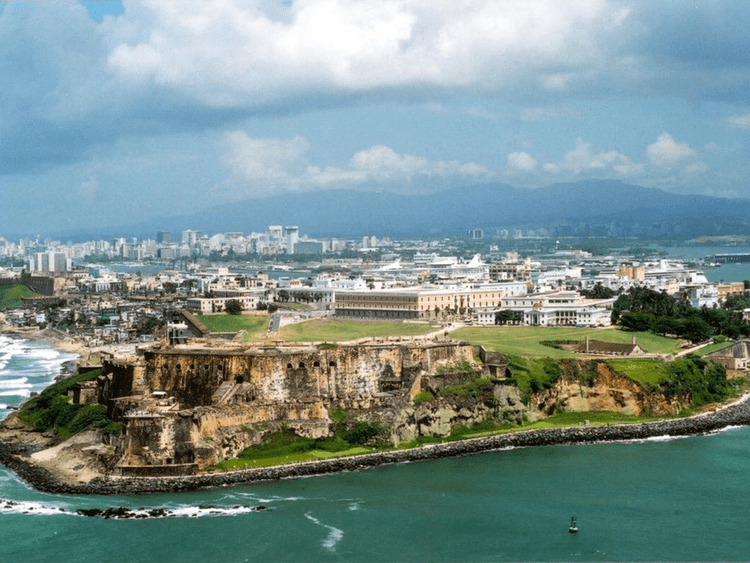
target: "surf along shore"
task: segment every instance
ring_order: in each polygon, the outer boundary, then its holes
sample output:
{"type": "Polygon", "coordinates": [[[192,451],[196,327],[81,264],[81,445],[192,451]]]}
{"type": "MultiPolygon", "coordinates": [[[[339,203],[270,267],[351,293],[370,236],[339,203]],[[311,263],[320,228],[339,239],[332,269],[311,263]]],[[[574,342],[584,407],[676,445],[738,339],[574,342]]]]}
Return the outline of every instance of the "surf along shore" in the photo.
{"type": "MultiPolygon", "coordinates": [[[[635,424],[615,424],[604,426],[582,426],[513,431],[503,434],[421,446],[409,449],[389,451],[274,466],[186,476],[126,477],[105,474],[99,465],[90,461],[94,456],[106,455],[109,446],[103,444],[97,431],[86,431],[61,444],[52,436],[30,431],[13,413],[0,425],[0,462],[41,492],[68,494],[139,494],[173,492],[222,487],[283,479],[299,478],[333,473],[364,470],[381,465],[416,462],[476,454],[489,451],[540,446],[593,444],[600,442],[634,441],[664,436],[674,437],[710,434],[729,427],[750,425],[750,393],[736,401],[713,411],[682,418],[635,424]]],[[[38,334],[37,339],[48,340],[57,345],[59,340],[38,334]]],[[[16,334],[24,338],[34,338],[27,334],[16,334]]]]}

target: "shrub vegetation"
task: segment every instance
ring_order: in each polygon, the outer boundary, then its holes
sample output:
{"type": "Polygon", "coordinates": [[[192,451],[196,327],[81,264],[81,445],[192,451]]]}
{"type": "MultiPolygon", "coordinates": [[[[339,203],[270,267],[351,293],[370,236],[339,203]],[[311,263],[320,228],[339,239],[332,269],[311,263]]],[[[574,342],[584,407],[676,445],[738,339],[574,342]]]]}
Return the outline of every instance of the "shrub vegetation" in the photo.
{"type": "Polygon", "coordinates": [[[356,421],[355,414],[345,410],[339,409],[330,412],[329,416],[334,423],[334,433],[330,438],[315,440],[298,436],[288,428],[273,432],[265,436],[261,444],[247,448],[235,459],[222,461],[211,468],[224,470],[248,467],[258,467],[305,461],[343,455],[355,455],[386,447],[384,439],[384,429],[380,423],[356,421]]]}
{"type": "Polygon", "coordinates": [[[88,428],[100,428],[107,433],[118,434],[121,430],[121,424],[107,419],[105,406],[96,404],[76,405],[71,402],[67,393],[79,382],[90,381],[101,375],[101,370],[96,370],[65,379],[50,386],[39,395],[26,402],[18,412],[18,417],[36,431],[42,432],[51,431],[62,438],[66,438],[88,428]]]}

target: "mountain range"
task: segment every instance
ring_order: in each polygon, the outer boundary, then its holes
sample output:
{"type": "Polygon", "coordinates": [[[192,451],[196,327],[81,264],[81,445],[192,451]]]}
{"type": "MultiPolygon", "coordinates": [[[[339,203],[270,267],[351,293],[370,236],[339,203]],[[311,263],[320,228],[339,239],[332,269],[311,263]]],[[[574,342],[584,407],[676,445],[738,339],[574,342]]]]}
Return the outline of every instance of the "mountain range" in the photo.
{"type": "Polygon", "coordinates": [[[705,235],[750,234],[750,199],[733,199],[696,195],[684,195],[613,181],[586,181],[529,189],[500,184],[475,185],[424,195],[402,195],[393,193],[334,190],[259,197],[199,210],[190,215],[153,218],[136,224],[96,230],[98,234],[78,232],[58,235],[76,238],[100,238],[104,236],[127,236],[154,237],[157,231],[170,231],[176,234],[189,228],[209,233],[236,231],[247,233],[265,230],[270,224],[299,225],[301,233],[321,237],[356,237],[367,235],[398,237],[452,235],[464,233],[470,229],[482,229],[490,236],[504,229],[546,229],[552,236],[620,236],[682,238],[705,235]]]}

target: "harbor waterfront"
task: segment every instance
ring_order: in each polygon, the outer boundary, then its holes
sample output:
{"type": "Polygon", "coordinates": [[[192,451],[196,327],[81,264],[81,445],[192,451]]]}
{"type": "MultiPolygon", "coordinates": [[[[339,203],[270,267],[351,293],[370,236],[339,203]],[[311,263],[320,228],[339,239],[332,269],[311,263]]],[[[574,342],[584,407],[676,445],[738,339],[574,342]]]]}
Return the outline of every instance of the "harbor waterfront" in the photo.
{"type": "MultiPolygon", "coordinates": [[[[677,438],[659,436],[628,442],[507,449],[470,456],[385,466],[306,479],[286,480],[167,495],[68,496],[44,494],[31,489],[9,469],[0,470],[0,510],[7,539],[0,544],[0,561],[42,561],[54,553],[57,561],[183,561],[188,558],[203,561],[303,560],[336,561],[658,560],[743,560],[750,549],[749,520],[743,502],[750,492],[747,468],[750,428],[730,428],[712,435],[677,438]],[[139,518],[87,517],[78,510],[120,508],[132,510],[139,518]],[[571,515],[577,516],[578,535],[568,533],[571,515]],[[709,534],[705,522],[714,523],[709,534]]],[[[17,341],[2,336],[0,344],[0,385],[10,406],[50,382],[69,357],[40,342],[17,341]]]]}

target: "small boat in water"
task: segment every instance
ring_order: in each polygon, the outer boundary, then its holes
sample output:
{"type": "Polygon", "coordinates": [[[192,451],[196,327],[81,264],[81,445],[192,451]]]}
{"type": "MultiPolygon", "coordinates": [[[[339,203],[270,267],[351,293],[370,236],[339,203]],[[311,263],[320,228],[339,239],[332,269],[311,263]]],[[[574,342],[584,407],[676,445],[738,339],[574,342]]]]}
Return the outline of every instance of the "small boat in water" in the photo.
{"type": "Polygon", "coordinates": [[[569,533],[574,534],[578,533],[578,529],[575,516],[571,516],[571,523],[569,529],[569,533]]]}

